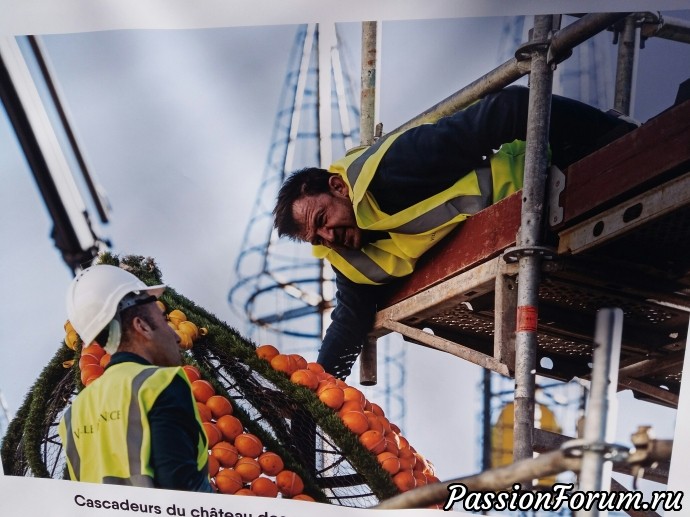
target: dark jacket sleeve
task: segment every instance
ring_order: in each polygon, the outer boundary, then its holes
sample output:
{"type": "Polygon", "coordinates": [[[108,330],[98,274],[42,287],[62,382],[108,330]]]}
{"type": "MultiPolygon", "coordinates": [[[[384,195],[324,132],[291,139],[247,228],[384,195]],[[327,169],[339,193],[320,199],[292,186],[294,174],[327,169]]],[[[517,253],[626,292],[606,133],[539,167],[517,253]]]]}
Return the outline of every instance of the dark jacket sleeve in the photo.
{"type": "Polygon", "coordinates": [[[151,461],[155,474],[155,485],[161,488],[205,492],[212,492],[208,476],[207,465],[199,471],[197,463],[199,433],[204,432],[195,416],[193,406],[194,402],[188,385],[177,375],[169,386],[159,395],[148,415],[151,431],[151,461]]]}
{"type": "Polygon", "coordinates": [[[329,373],[339,378],[344,379],[348,376],[354,363],[362,349],[366,336],[372,325],[376,309],[377,299],[382,290],[380,286],[363,285],[352,282],[336,269],[336,305],[331,314],[331,323],[324,338],[317,360],[325,369],[329,373]]]}
{"type": "MultiPolygon", "coordinates": [[[[432,196],[449,187],[461,177],[480,166],[482,162],[503,144],[526,139],[529,98],[529,89],[522,86],[511,86],[486,97],[464,109],[433,124],[425,124],[408,130],[399,136],[386,153],[369,188],[383,210],[389,213],[394,213],[432,196]]],[[[636,127],[623,120],[582,102],[555,95],[552,98],[549,140],[554,164],[562,168],[636,127]]]]}
{"type": "Polygon", "coordinates": [[[528,90],[523,87],[512,87],[491,95],[461,111],[444,118],[433,124],[426,124],[409,129],[399,136],[384,155],[369,189],[383,210],[389,213],[395,213],[432,196],[449,187],[460,178],[478,167],[503,143],[525,138],[528,97],[528,90]]]}

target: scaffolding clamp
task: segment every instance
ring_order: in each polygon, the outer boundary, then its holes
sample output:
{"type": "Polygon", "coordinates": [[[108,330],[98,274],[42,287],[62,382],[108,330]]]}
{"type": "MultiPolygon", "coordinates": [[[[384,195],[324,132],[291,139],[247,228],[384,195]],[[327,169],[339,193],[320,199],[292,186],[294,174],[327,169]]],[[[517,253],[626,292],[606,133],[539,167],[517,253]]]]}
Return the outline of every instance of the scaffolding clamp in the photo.
{"type": "Polygon", "coordinates": [[[515,246],[506,249],[502,255],[503,260],[508,263],[517,263],[521,257],[528,256],[540,256],[546,260],[552,260],[556,258],[557,254],[556,248],[544,246],[515,246]]]}
{"type": "Polygon", "coordinates": [[[573,53],[572,48],[559,49],[554,47],[551,43],[555,31],[550,31],[546,38],[536,41],[530,40],[519,47],[515,53],[516,60],[520,63],[529,62],[532,57],[532,53],[541,51],[546,53],[546,61],[553,71],[557,65],[569,58],[573,53]]]}
{"type": "Polygon", "coordinates": [[[630,453],[628,447],[624,445],[604,442],[589,442],[584,439],[576,439],[566,441],[561,445],[560,449],[566,457],[581,458],[585,452],[595,452],[601,455],[605,461],[610,461],[617,462],[626,461],[630,453]]]}

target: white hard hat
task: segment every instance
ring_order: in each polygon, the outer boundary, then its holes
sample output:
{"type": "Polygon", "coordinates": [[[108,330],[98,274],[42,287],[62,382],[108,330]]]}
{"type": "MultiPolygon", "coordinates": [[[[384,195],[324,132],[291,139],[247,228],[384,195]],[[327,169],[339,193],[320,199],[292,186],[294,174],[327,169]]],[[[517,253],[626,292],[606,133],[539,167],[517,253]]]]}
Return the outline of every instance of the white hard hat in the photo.
{"type": "Polygon", "coordinates": [[[74,328],[86,347],[109,325],[118,312],[118,306],[125,296],[131,293],[137,294],[146,293],[157,298],[165,291],[165,285],[148,286],[134,275],[116,266],[102,264],[89,267],[78,274],[73,280],[68,289],[66,301],[68,318],[74,328]]]}

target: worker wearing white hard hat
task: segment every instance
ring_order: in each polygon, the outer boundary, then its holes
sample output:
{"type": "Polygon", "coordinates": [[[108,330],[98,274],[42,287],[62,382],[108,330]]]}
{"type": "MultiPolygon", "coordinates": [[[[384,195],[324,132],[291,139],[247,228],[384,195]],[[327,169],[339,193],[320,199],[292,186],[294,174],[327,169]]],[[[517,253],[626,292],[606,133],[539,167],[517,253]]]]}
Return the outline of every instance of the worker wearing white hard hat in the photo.
{"type": "Polygon", "coordinates": [[[208,476],[208,444],[188,379],[180,367],[181,359],[178,336],[167,323],[164,314],[154,302],[164,291],[165,285],[148,286],[132,274],[116,266],[96,265],[81,271],[69,286],[67,294],[68,318],[86,346],[95,340],[113,355],[104,374],[84,389],[74,400],[59,425],[59,431],[66,454],[69,473],[72,480],[211,492],[208,476]]]}

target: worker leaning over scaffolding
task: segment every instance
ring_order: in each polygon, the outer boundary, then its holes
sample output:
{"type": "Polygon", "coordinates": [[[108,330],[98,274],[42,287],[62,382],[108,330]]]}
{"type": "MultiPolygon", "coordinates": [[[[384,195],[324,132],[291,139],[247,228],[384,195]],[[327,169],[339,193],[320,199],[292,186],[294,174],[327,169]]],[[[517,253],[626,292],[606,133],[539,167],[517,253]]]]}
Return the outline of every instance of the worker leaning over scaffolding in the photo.
{"type": "MultiPolygon", "coordinates": [[[[317,360],[327,371],[340,378],[347,378],[371,327],[377,302],[386,291],[380,287],[412,273],[417,259],[469,216],[522,188],[529,89],[511,85],[438,122],[386,135],[370,147],[356,150],[330,166],[329,170],[307,168],[294,172],[281,187],[273,214],[278,235],[312,243],[314,256],[330,261],[336,273],[336,306],[317,360]]],[[[633,123],[574,100],[553,95],[551,114],[550,143],[552,164],[562,168],[636,127],[633,123]]]]}
{"type": "Polygon", "coordinates": [[[178,337],[168,324],[160,308],[154,303],[164,290],[164,285],[148,287],[131,273],[111,265],[95,265],[81,272],[70,285],[67,296],[68,317],[83,342],[88,344],[95,340],[113,355],[103,375],[84,389],[74,400],[59,424],[59,432],[66,454],[70,478],[79,481],[211,492],[208,474],[208,446],[189,382],[182,369],[178,337]]]}

